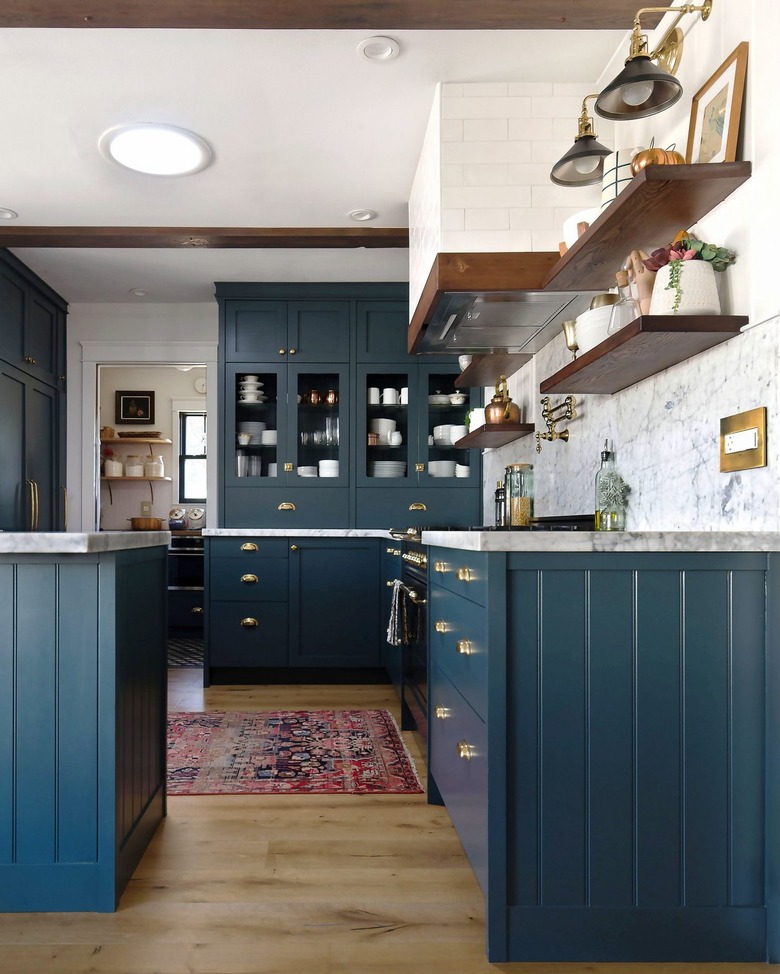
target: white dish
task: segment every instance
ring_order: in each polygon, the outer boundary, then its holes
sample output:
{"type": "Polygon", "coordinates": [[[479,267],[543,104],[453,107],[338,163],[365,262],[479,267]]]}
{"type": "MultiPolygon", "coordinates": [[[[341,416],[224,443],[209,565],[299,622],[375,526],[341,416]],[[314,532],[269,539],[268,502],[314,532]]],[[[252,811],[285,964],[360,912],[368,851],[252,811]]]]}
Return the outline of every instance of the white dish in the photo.
{"type": "Polygon", "coordinates": [[[450,405],[450,400],[448,395],[440,394],[428,395],[428,403],[431,405],[450,405]]]}
{"type": "Polygon", "coordinates": [[[584,312],[576,318],[575,335],[580,355],[607,339],[607,330],[613,306],[605,305],[584,312]]]}

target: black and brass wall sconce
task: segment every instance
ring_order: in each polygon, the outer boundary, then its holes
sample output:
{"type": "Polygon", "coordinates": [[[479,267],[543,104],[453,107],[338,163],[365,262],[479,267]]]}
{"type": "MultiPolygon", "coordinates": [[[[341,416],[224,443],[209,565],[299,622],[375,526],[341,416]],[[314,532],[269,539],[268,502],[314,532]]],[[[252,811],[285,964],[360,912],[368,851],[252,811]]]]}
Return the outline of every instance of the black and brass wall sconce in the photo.
{"type": "Polygon", "coordinates": [[[569,430],[557,431],[556,426],[558,422],[575,419],[577,414],[574,408],[576,401],[575,397],[570,395],[555,406],[551,406],[549,397],[545,397],[541,400],[542,410],[542,416],[547,425],[547,432],[536,432],[537,447],[536,452],[540,453],[542,448],[541,440],[553,441],[558,439],[568,443],[569,435],[569,430]]]}
{"type": "Polygon", "coordinates": [[[682,94],[682,85],[674,76],[680,61],[682,46],[682,32],[677,26],[684,15],[700,12],[702,21],[707,20],[712,10],[712,0],[704,0],[703,5],[685,4],[677,8],[661,7],[641,8],[635,16],[630,44],[630,52],[623,69],[612,82],[601,91],[595,102],[595,111],[603,117],[615,120],[639,119],[656,114],[670,107],[678,101],[682,94]],[[647,36],[642,34],[640,18],[643,13],[676,12],[677,16],[653,52],[648,51],[647,36]]]}
{"type": "Polygon", "coordinates": [[[593,120],[587,113],[586,100],[598,98],[598,94],[589,94],[583,99],[581,112],[578,123],[578,132],[573,145],[553,167],[550,174],[550,180],[559,185],[568,186],[584,186],[601,182],[603,175],[605,157],[609,155],[612,150],[599,143],[593,128],[593,120]]]}

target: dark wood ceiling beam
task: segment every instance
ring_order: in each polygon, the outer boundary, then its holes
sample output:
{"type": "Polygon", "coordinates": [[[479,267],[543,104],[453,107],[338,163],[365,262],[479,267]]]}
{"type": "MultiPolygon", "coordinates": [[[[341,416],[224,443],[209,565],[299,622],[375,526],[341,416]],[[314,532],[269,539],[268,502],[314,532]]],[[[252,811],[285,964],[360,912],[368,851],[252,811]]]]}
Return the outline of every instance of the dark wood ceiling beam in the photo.
{"type": "MultiPolygon", "coordinates": [[[[193,29],[360,29],[378,33],[389,30],[562,29],[598,30],[609,29],[630,29],[636,10],[641,6],[637,0],[464,0],[339,0],[335,3],[318,0],[132,0],[68,0],[3,0],[0,10],[0,27],[21,28],[166,28],[193,29]]],[[[661,14],[647,14],[641,22],[646,29],[657,25],[661,14]]]]}
{"type": "Polygon", "coordinates": [[[264,249],[409,248],[409,233],[407,228],[247,228],[209,227],[59,227],[2,226],[0,230],[0,247],[73,248],[264,249]]]}

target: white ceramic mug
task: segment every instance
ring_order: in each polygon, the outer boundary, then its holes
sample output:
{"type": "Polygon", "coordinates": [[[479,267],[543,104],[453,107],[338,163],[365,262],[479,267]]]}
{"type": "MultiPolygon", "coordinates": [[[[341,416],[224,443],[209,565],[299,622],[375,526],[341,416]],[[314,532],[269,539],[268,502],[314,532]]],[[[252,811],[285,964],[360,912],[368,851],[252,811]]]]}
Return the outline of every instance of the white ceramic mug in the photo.
{"type": "Polygon", "coordinates": [[[399,393],[397,389],[388,387],[383,389],[382,394],[382,404],[398,404],[399,398],[399,393]]]}
{"type": "Polygon", "coordinates": [[[400,391],[400,404],[406,405],[408,404],[409,392],[408,387],[403,387],[400,391]]]}
{"type": "Polygon", "coordinates": [[[367,400],[369,404],[380,404],[380,391],[378,387],[369,387],[368,389],[367,400]]]}
{"type": "Polygon", "coordinates": [[[390,446],[400,446],[402,442],[402,435],[400,431],[393,431],[388,434],[388,442],[390,446]]]}

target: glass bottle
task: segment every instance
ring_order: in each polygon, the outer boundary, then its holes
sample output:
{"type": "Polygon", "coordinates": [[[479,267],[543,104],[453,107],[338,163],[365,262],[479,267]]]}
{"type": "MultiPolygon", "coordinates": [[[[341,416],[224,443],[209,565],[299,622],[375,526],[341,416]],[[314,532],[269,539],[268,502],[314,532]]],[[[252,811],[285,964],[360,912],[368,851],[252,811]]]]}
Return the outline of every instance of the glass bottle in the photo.
{"type": "Polygon", "coordinates": [[[616,281],[619,295],[618,300],[612,307],[607,331],[607,335],[612,335],[631,322],[640,317],[641,313],[638,301],[632,294],[629,283],[628,274],[624,269],[616,273],[616,281]]]}
{"type": "Polygon", "coordinates": [[[534,494],[533,465],[524,463],[514,463],[505,468],[505,502],[506,506],[505,525],[511,527],[528,526],[533,515],[534,494]]]}
{"type": "Polygon", "coordinates": [[[604,448],[601,454],[601,465],[595,477],[595,530],[600,531],[614,531],[625,530],[628,487],[616,468],[614,454],[609,448],[609,441],[605,440],[604,448]]]}
{"type": "Polygon", "coordinates": [[[505,526],[505,492],[504,483],[499,480],[495,491],[495,527],[500,528],[505,526]]]}
{"type": "Polygon", "coordinates": [[[164,475],[164,459],[162,455],[153,455],[145,460],[144,465],[144,476],[152,478],[162,478],[164,475]]]}

